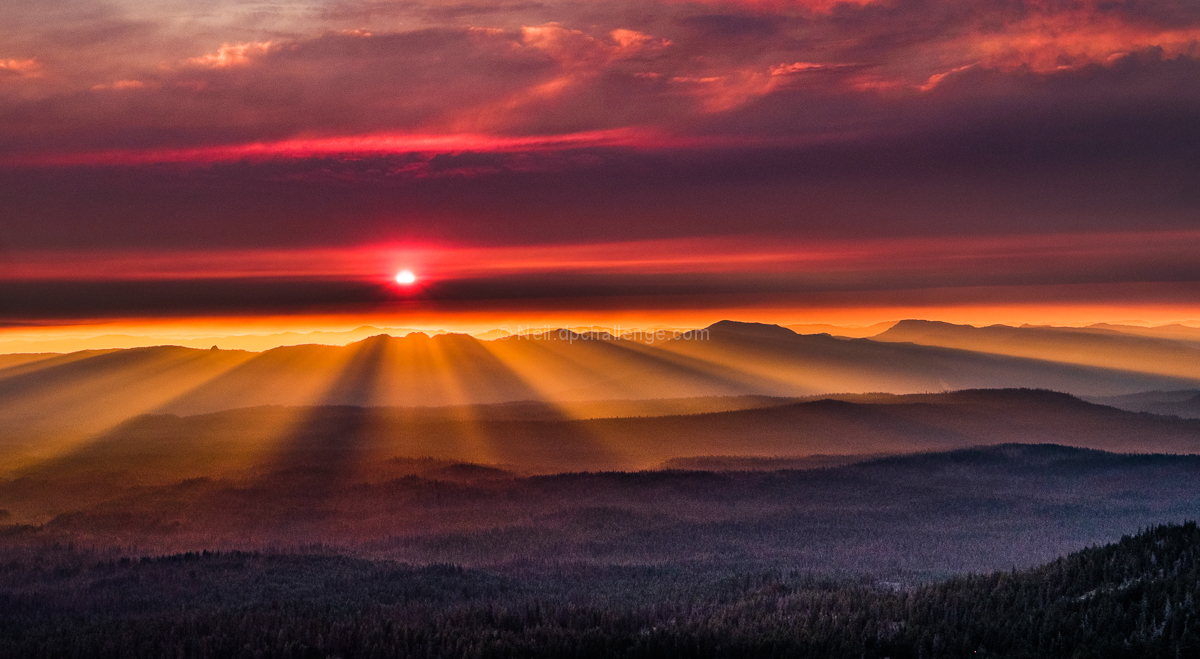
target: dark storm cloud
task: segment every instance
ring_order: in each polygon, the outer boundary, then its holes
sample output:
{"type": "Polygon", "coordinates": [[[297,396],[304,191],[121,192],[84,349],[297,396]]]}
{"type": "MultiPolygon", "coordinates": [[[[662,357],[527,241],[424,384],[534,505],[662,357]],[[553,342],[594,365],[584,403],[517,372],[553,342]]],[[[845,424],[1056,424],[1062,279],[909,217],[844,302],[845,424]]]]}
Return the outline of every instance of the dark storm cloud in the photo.
{"type": "Polygon", "coordinates": [[[774,36],[780,32],[782,17],[747,14],[702,14],[682,17],[678,21],[680,25],[694,30],[700,39],[725,39],[742,37],[763,39],[774,36]]]}
{"type": "Polygon", "coordinates": [[[272,314],[328,314],[402,311],[411,308],[458,310],[532,309],[671,308],[679,304],[702,308],[796,303],[847,306],[858,304],[909,304],[933,301],[951,304],[977,303],[980,290],[1009,303],[1079,302],[1084,301],[1187,303],[1200,289],[1198,268],[1176,263],[1172,279],[1138,266],[1131,272],[1107,271],[1085,264],[1077,271],[1048,274],[1044,271],[1024,273],[983,272],[963,273],[948,280],[945,273],[918,274],[889,272],[798,274],[741,273],[703,274],[530,274],[464,278],[427,284],[417,291],[402,291],[390,283],[303,278],[247,278],[139,281],[25,281],[0,283],[0,325],[20,326],[38,320],[68,320],[141,317],[179,317],[272,314]]]}
{"type": "Polygon", "coordinates": [[[590,148],[524,153],[471,152],[302,158],[186,165],[0,169],[0,201],[6,209],[5,241],[10,249],[97,245],[221,246],[351,244],[418,238],[496,242],[564,242],[707,234],[799,231],[807,235],[879,235],[1193,227],[1200,202],[1200,92],[1187,81],[1200,79],[1200,63],[1184,58],[1166,61],[1147,56],[1057,73],[967,71],[947,79],[930,93],[888,103],[841,93],[796,113],[807,91],[782,91],[692,126],[698,133],[735,140],[733,144],[693,148],[590,148]],[[753,138],[764,133],[798,137],[835,122],[843,133],[812,142],[755,146],[753,138]]]}

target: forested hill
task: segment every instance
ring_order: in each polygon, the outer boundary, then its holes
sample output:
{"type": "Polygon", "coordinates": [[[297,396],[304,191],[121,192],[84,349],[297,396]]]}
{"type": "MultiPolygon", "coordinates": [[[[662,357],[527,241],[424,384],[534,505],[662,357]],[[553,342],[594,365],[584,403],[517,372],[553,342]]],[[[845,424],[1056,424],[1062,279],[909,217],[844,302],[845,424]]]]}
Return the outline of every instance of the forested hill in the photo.
{"type": "Polygon", "coordinates": [[[1180,525],[1158,526],[1110,545],[1086,549],[1031,570],[958,578],[920,589],[905,599],[904,617],[909,628],[907,645],[896,656],[911,654],[913,648],[924,648],[927,656],[967,656],[977,649],[979,656],[1032,657],[1200,657],[1200,617],[1196,603],[1200,596],[1200,529],[1194,521],[1180,525]],[[945,652],[929,654],[939,639],[945,652]]]}
{"type": "Polygon", "coordinates": [[[100,560],[75,554],[29,555],[8,562],[0,572],[0,657],[152,657],[395,657],[894,657],[1188,657],[1200,652],[1196,599],[1200,596],[1200,528],[1189,524],[1156,527],[1111,545],[1087,549],[1031,570],[963,577],[910,590],[885,583],[823,581],[802,573],[697,570],[685,565],[645,567],[562,567],[550,572],[514,571],[502,574],[439,566],[421,568],[338,557],[208,553],[133,560],[100,560]]]}

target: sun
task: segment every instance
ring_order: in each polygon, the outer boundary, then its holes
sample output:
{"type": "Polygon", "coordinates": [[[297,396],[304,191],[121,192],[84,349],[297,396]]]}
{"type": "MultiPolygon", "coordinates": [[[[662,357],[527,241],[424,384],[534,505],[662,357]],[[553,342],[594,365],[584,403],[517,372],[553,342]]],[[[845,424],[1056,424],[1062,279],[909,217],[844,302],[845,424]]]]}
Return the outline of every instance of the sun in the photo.
{"type": "Polygon", "coordinates": [[[405,269],[396,274],[395,279],[397,283],[405,286],[414,284],[418,278],[416,276],[412,271],[405,269]]]}

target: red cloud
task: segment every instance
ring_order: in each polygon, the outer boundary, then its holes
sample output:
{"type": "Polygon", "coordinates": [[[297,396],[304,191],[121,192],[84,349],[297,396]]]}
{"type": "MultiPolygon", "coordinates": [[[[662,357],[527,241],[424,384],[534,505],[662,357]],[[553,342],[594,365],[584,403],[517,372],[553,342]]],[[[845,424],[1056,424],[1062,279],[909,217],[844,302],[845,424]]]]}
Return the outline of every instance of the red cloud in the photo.
{"type": "Polygon", "coordinates": [[[9,76],[27,78],[39,77],[41,74],[41,65],[36,58],[20,59],[13,59],[0,59],[0,81],[9,76]]]}
{"type": "Polygon", "coordinates": [[[187,59],[187,63],[193,65],[212,68],[223,68],[237,66],[244,66],[250,63],[253,57],[267,53],[274,44],[270,41],[256,42],[232,44],[224,44],[215,52],[187,59]]]}
{"type": "Polygon", "coordinates": [[[401,134],[393,133],[321,138],[306,138],[179,149],[117,150],[16,157],[0,162],[9,165],[131,165],[155,163],[203,163],[339,156],[354,156],[400,154],[447,154],[469,152],[508,153],[571,149],[602,146],[622,146],[651,147],[671,144],[686,145],[694,143],[686,140],[674,141],[646,130],[628,129],[615,129],[567,134],[509,137],[473,134],[401,134]]]}
{"type": "MultiPolygon", "coordinates": [[[[966,98],[946,89],[948,81],[990,72],[1045,75],[1047,93],[1053,93],[1055,74],[1088,66],[1114,67],[1131,53],[1146,60],[1200,59],[1200,17],[1167,7],[1150,14],[1138,3],[977,2],[967,9],[955,0],[834,3],[822,2],[662,3],[644,19],[601,3],[587,17],[562,7],[560,22],[533,23],[505,16],[507,4],[471,18],[508,27],[440,27],[402,32],[341,26],[318,34],[281,39],[276,32],[226,42],[209,53],[165,60],[174,64],[138,68],[117,57],[90,79],[84,58],[71,59],[68,47],[55,58],[55,79],[37,80],[41,67],[36,59],[0,59],[0,72],[30,79],[0,96],[0,160],[8,162],[114,163],[294,157],[351,152],[428,152],[418,143],[474,144],[466,150],[509,150],[500,142],[532,136],[605,135],[582,143],[630,143],[629,134],[703,135],[705,139],[750,144],[896,131],[910,123],[936,122],[942,113],[957,121],[966,98]],[[938,96],[918,108],[911,99],[938,96]]],[[[1024,92],[1008,90],[993,78],[992,91],[1019,106],[1024,92]]],[[[536,150],[549,138],[530,138],[536,150]]]]}

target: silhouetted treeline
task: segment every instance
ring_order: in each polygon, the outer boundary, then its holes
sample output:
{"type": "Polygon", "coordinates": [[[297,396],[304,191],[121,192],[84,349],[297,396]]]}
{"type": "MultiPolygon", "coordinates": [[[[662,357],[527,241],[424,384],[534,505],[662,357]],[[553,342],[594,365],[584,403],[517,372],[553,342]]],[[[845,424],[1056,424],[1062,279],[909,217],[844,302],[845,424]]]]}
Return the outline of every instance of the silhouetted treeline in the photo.
{"type": "Polygon", "coordinates": [[[913,589],[864,579],[835,582],[796,572],[701,568],[684,564],[650,567],[560,566],[551,570],[474,571],[446,565],[422,567],[328,556],[191,553],[151,559],[97,559],[93,555],[64,552],[25,555],[0,567],[0,655],[8,657],[889,657],[1194,657],[1200,650],[1196,604],[1200,589],[1200,532],[1195,523],[1156,527],[1111,545],[1084,550],[1035,569],[962,577],[913,589]]]}

